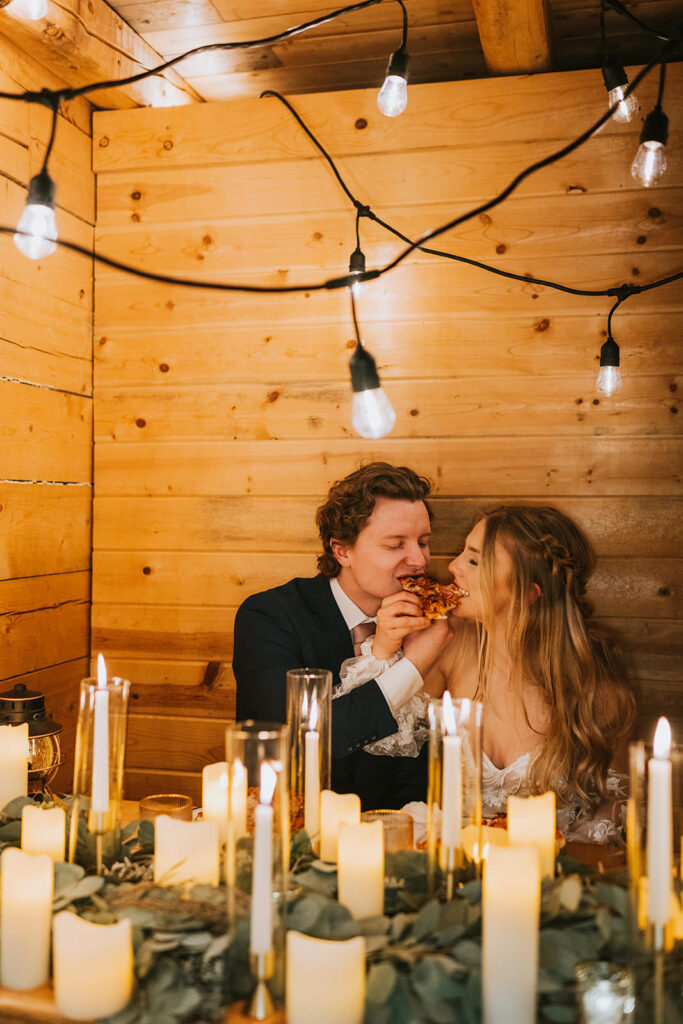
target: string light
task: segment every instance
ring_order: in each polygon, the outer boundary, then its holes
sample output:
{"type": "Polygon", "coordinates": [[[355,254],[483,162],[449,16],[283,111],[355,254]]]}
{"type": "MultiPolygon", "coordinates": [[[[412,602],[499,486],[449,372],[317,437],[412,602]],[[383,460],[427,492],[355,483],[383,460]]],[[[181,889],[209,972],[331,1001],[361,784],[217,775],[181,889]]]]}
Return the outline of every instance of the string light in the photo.
{"type": "Polygon", "coordinates": [[[668,117],[658,105],[646,116],[640,138],[640,144],[631,167],[632,176],[646,187],[650,187],[659,181],[666,171],[667,167],[666,154],[666,144],[668,136],[668,117]]]}
{"type": "Polygon", "coordinates": [[[47,171],[43,170],[31,179],[26,204],[17,226],[14,241],[20,251],[29,258],[36,260],[42,259],[54,253],[57,247],[57,228],[54,207],[56,189],[54,183],[47,171]]]}
{"type": "Polygon", "coordinates": [[[610,335],[602,346],[600,353],[600,368],[596,383],[596,391],[605,397],[610,397],[622,390],[622,380],[620,370],[620,356],[619,347],[610,335]]]}
{"type": "Polygon", "coordinates": [[[628,78],[623,66],[615,62],[610,62],[602,67],[602,73],[605,86],[608,91],[608,106],[616,108],[612,114],[612,120],[622,123],[629,123],[640,108],[634,92],[628,92],[628,78]]]}
{"type": "MultiPolygon", "coordinates": [[[[203,45],[154,67],[123,79],[102,81],[72,89],[28,91],[18,94],[0,92],[0,98],[41,104],[53,110],[52,131],[41,172],[31,180],[26,207],[14,236],[19,249],[32,258],[41,258],[55,251],[58,244],[103,264],[144,279],[186,287],[252,293],[292,293],[347,288],[350,293],[357,344],[350,365],[354,395],[354,424],[363,437],[380,437],[392,430],[396,416],[379,382],[375,361],[361,343],[356,316],[355,301],[360,282],[378,278],[394,269],[415,250],[459,261],[507,278],[554,288],[570,294],[589,296],[620,296],[608,319],[608,339],[601,349],[601,372],[612,381],[609,393],[616,393],[615,379],[620,387],[619,350],[609,331],[613,311],[626,296],[670,283],[683,277],[683,271],[639,287],[628,285],[600,290],[575,288],[554,282],[509,272],[459,255],[429,248],[423,243],[491,210],[510,196],[527,177],[569,155],[592,137],[632,97],[635,86],[660,62],[661,67],[658,103],[645,120],[639,151],[631,171],[647,185],[654,183],[664,171],[668,119],[661,109],[666,59],[680,39],[662,36],[642,23],[618,0],[602,0],[602,13],[609,8],[627,16],[651,34],[667,42],[660,54],[639,72],[630,87],[626,81],[613,87],[624,91],[616,99],[618,110],[608,110],[585,132],[565,146],[524,169],[499,194],[483,204],[422,235],[414,242],[357,201],[346,185],[332,160],[286,99],[270,89],[260,95],[277,97],[288,109],[321,152],[357,211],[357,246],[351,257],[348,275],[312,284],[281,286],[259,286],[179,278],[147,271],[118,262],[71,242],[58,241],[54,213],[55,186],[46,169],[55,134],[61,103],[94,91],[128,85],[160,73],[188,57],[206,52],[270,45],[348,13],[372,6],[383,0],[364,0],[263,39],[203,45]],[[406,242],[408,246],[382,268],[367,272],[358,234],[359,216],[367,216],[406,242]]],[[[407,15],[403,0],[397,0],[403,11],[403,43],[390,59],[386,78],[401,78],[400,93],[403,98],[408,75],[407,15]]],[[[384,110],[391,117],[405,108],[405,101],[386,103],[394,111],[384,110]]],[[[619,78],[620,66],[613,63],[607,83],[619,78]]],[[[13,229],[0,225],[0,234],[11,234],[13,229]]],[[[603,75],[610,64],[605,58],[603,75]]]]}
{"type": "Polygon", "coordinates": [[[397,0],[402,9],[403,19],[403,38],[401,46],[391,56],[387,68],[384,81],[378,95],[377,102],[380,112],[389,117],[399,116],[405,110],[407,103],[407,84],[410,58],[406,48],[407,44],[407,12],[402,0],[397,0]]]}
{"type": "Polygon", "coordinates": [[[386,394],[382,388],[374,358],[364,347],[361,340],[357,320],[354,293],[349,288],[353,321],[357,344],[349,363],[353,393],[352,408],[352,423],[357,433],[362,437],[369,439],[378,439],[390,433],[396,423],[396,415],[386,394]]]}
{"type": "Polygon", "coordinates": [[[25,16],[30,20],[39,20],[45,17],[48,11],[48,5],[47,0],[15,0],[13,5],[17,9],[22,11],[25,16]]]}

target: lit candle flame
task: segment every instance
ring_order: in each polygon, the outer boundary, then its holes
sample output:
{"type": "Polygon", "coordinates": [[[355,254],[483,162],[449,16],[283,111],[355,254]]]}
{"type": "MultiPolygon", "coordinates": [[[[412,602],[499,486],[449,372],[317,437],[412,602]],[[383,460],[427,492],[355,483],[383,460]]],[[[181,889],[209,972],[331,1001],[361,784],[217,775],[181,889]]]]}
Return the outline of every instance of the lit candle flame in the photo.
{"type": "Polygon", "coordinates": [[[456,735],[456,721],[451,697],[449,692],[445,691],[442,701],[442,717],[444,729],[448,735],[456,735]]]}
{"type": "Polygon", "coordinates": [[[660,717],[658,721],[654,737],[653,746],[653,753],[655,758],[662,759],[668,759],[671,747],[671,730],[670,725],[666,717],[660,717]]]}
{"type": "Polygon", "coordinates": [[[277,780],[277,774],[268,762],[263,762],[261,766],[260,777],[260,804],[270,804],[272,801],[277,780]]]}
{"type": "Polygon", "coordinates": [[[98,688],[106,688],[107,682],[107,675],[105,661],[102,653],[99,652],[97,662],[97,670],[98,688]]]}
{"type": "Polygon", "coordinates": [[[311,698],[311,708],[309,718],[309,731],[315,732],[317,729],[317,725],[319,714],[319,712],[316,692],[314,691],[311,698]]]}

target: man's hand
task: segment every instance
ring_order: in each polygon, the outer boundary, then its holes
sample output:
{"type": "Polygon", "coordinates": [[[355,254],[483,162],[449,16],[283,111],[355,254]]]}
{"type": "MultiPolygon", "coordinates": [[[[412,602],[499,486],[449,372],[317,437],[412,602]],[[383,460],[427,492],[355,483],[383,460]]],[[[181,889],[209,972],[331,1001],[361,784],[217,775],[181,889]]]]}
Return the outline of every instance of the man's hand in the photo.
{"type": "Polygon", "coordinates": [[[451,631],[447,620],[426,620],[428,627],[419,632],[412,633],[406,637],[403,646],[405,655],[416,667],[420,673],[424,677],[434,665],[443,650],[452,637],[451,631]]]}
{"type": "Polygon", "coordinates": [[[377,628],[372,648],[373,655],[380,660],[388,660],[402,645],[405,637],[412,633],[427,630],[431,622],[423,616],[419,599],[416,595],[402,591],[385,598],[377,613],[377,628]]]}

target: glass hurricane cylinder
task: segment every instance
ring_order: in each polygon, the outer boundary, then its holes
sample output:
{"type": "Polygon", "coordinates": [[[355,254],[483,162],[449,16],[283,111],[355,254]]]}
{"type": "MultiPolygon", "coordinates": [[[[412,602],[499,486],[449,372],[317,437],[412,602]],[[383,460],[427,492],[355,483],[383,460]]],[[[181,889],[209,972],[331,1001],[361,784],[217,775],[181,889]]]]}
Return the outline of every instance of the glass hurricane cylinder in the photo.
{"type": "Polygon", "coordinates": [[[452,899],[457,873],[470,867],[476,876],[480,877],[482,808],[481,795],[481,742],[483,707],[481,703],[465,699],[452,700],[453,722],[445,722],[443,700],[431,699],[429,706],[429,755],[427,809],[427,840],[429,885],[432,892],[441,892],[444,881],[446,899],[452,899]],[[473,859],[468,856],[467,850],[473,850],[473,859]]]}
{"type": "Polygon", "coordinates": [[[299,668],[287,672],[287,720],[290,732],[289,773],[289,793],[293,812],[304,810],[304,824],[313,844],[318,846],[320,827],[320,793],[330,787],[331,759],[331,710],[332,676],[330,671],[316,668],[299,668]]]}
{"type": "Polygon", "coordinates": [[[108,677],[104,685],[98,685],[98,678],[87,678],[81,682],[74,762],[73,801],[69,833],[69,861],[80,863],[101,873],[104,865],[112,864],[119,856],[120,844],[121,808],[130,681],[117,677],[108,677]]]}
{"type": "Polygon", "coordinates": [[[290,849],[290,819],[288,786],[289,732],[286,724],[248,720],[229,726],[226,731],[226,754],[229,796],[229,815],[226,851],[226,878],[229,916],[235,935],[246,944],[249,933],[250,962],[256,985],[254,997],[258,1003],[255,1013],[260,1013],[270,1005],[270,993],[282,995],[284,983],[284,912],[290,849]]]}
{"type": "MultiPolygon", "coordinates": [[[[648,881],[648,866],[650,763],[653,757],[653,744],[642,741],[631,743],[629,750],[630,791],[627,806],[627,851],[630,885],[632,921],[634,933],[640,933],[641,939],[648,948],[662,944],[670,950],[678,937],[679,923],[683,923],[683,889],[677,880],[683,880],[683,744],[672,744],[668,760],[671,765],[671,851],[670,910],[667,923],[654,928],[650,911],[650,887],[648,881]]],[[[660,848],[663,838],[653,837],[654,848],[660,848]]],[[[657,886],[663,884],[663,879],[656,877],[657,886]]]]}

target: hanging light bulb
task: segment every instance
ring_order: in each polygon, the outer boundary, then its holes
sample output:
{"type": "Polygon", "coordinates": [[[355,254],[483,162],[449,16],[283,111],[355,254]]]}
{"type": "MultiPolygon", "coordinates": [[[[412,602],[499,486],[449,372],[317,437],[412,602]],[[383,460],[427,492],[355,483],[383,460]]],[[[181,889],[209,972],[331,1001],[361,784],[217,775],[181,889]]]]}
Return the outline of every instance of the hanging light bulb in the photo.
{"type": "Polygon", "coordinates": [[[17,226],[17,232],[14,236],[15,244],[24,255],[32,259],[43,259],[56,251],[57,229],[54,210],[55,192],[55,185],[48,172],[44,170],[31,179],[26,205],[17,226]]]}
{"type": "Polygon", "coordinates": [[[658,105],[646,116],[641,133],[639,148],[632,164],[631,171],[633,177],[647,187],[657,183],[666,171],[666,145],[668,137],[668,117],[658,105]]]}
{"type": "Polygon", "coordinates": [[[405,110],[407,103],[407,85],[409,61],[409,55],[402,45],[398,50],[393,53],[389,61],[384,82],[379,92],[377,101],[379,110],[386,116],[391,117],[398,116],[405,110]]]}
{"type": "Polygon", "coordinates": [[[622,380],[619,367],[620,363],[619,347],[610,335],[602,346],[600,353],[600,368],[596,383],[596,391],[606,397],[610,397],[622,390],[622,380]]]}
{"type": "MultiPolygon", "coordinates": [[[[365,255],[358,246],[351,255],[349,265],[349,274],[358,276],[365,273],[366,269],[365,255]]],[[[362,286],[361,281],[357,279],[350,286],[355,299],[358,299],[362,286]]]]}
{"type": "Polygon", "coordinates": [[[624,67],[616,62],[610,62],[602,67],[602,73],[605,86],[608,92],[608,104],[610,108],[617,105],[611,119],[621,123],[630,122],[639,109],[639,103],[633,91],[625,98],[625,93],[629,83],[624,67]]]}
{"type": "Polygon", "coordinates": [[[38,20],[43,18],[47,15],[48,9],[48,5],[47,0],[21,0],[15,5],[21,9],[26,17],[31,20],[38,20]]]}
{"type": "Polygon", "coordinates": [[[370,439],[375,439],[385,436],[393,429],[396,419],[396,415],[386,394],[381,386],[375,361],[371,354],[367,352],[359,341],[349,363],[353,390],[352,421],[354,428],[360,436],[370,439]]]}

